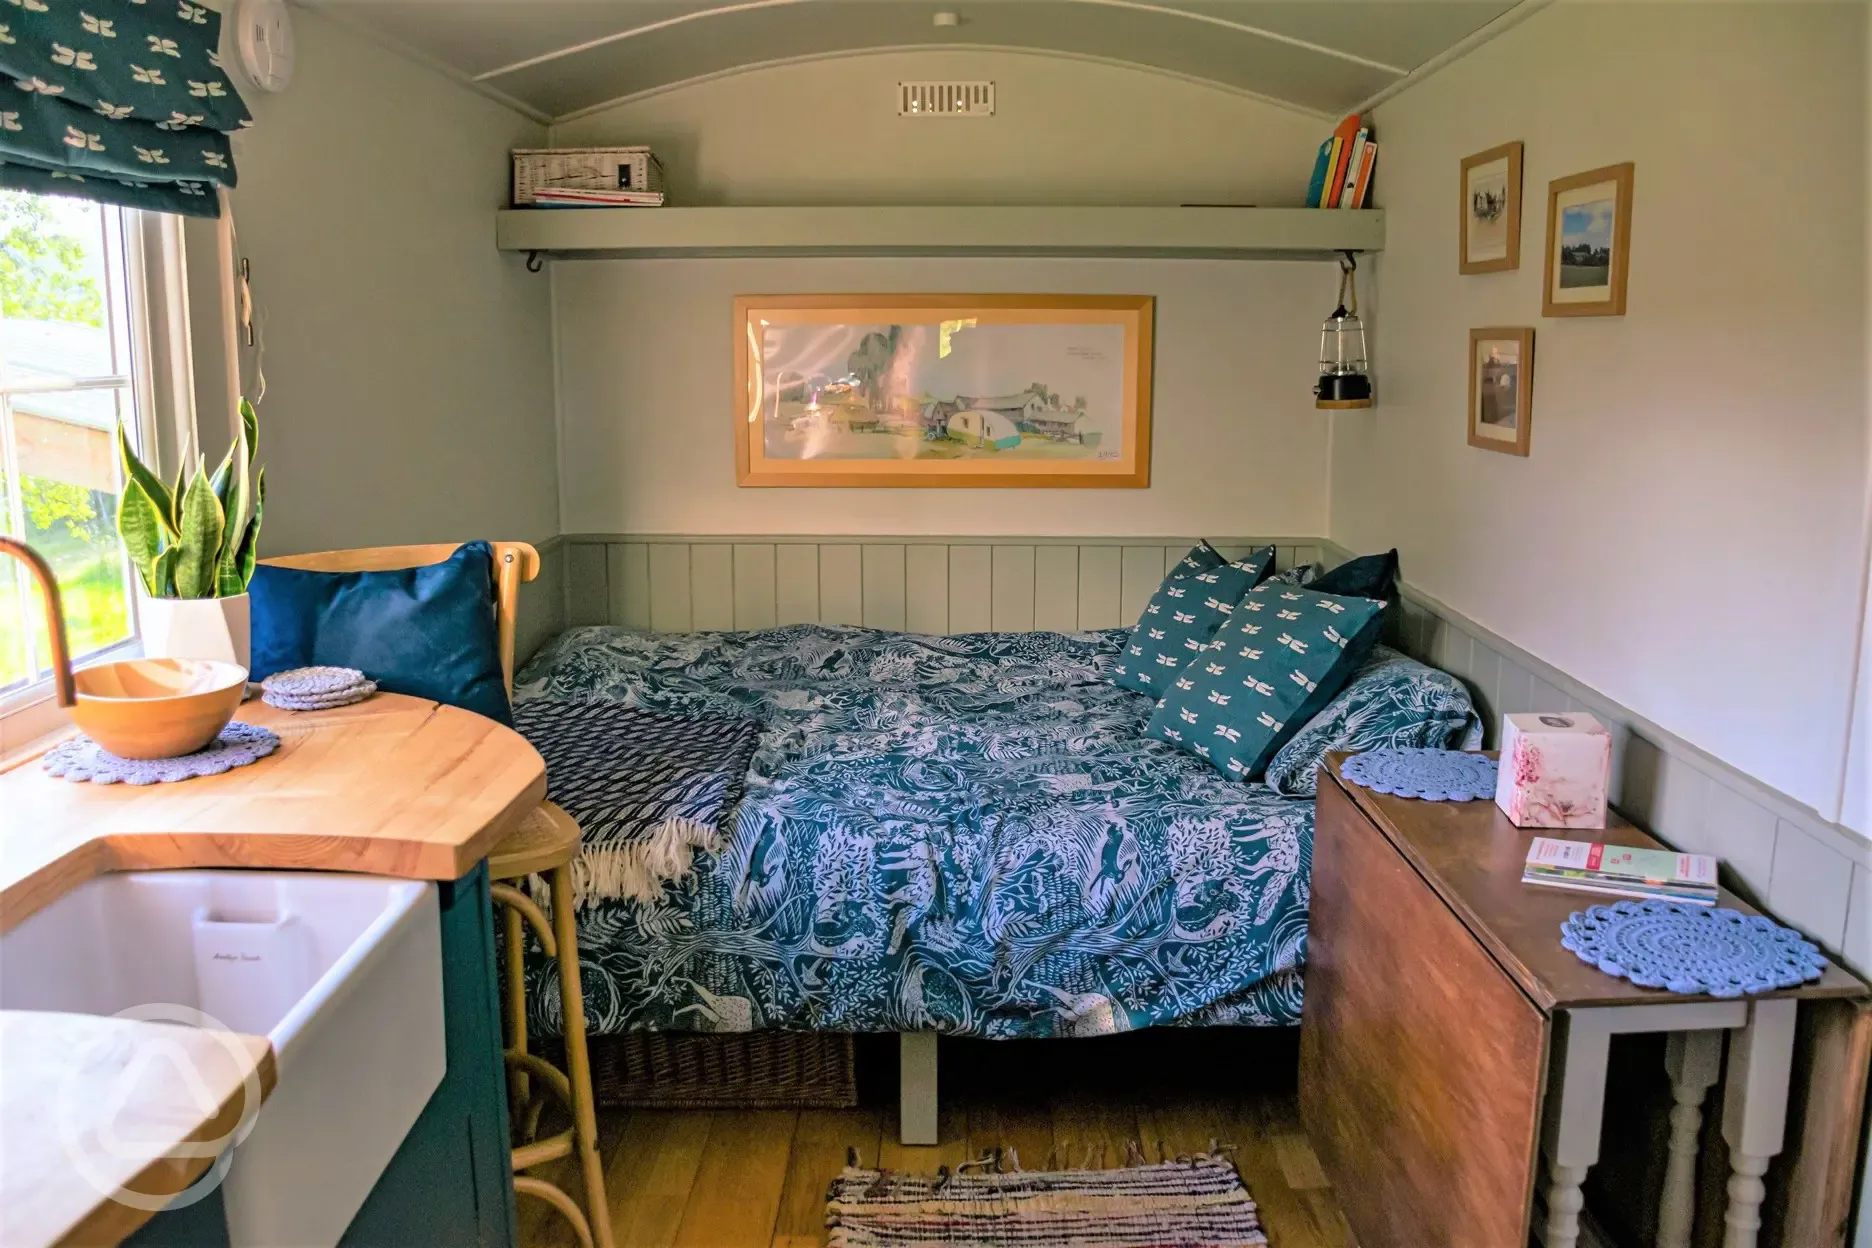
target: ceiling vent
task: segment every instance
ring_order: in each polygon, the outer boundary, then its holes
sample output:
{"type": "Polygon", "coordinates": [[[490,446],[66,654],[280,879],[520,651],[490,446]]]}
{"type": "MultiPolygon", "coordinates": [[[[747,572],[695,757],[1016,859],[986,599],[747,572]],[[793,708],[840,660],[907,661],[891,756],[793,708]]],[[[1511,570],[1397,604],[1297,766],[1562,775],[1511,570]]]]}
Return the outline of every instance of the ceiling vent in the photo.
{"type": "Polygon", "coordinates": [[[901,117],[987,117],[995,114],[995,84],[990,81],[925,81],[921,82],[899,82],[898,87],[898,112],[901,117]]]}

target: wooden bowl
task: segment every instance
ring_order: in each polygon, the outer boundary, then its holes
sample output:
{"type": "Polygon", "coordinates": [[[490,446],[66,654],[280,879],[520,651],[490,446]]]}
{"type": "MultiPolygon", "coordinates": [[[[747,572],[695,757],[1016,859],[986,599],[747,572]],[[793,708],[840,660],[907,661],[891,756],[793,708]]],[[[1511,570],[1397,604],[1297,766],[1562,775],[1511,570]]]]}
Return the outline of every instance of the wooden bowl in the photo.
{"type": "Polygon", "coordinates": [[[75,671],[76,701],[68,712],[81,730],[109,752],[128,759],[161,759],[192,753],[211,742],[230,721],[243,700],[248,669],[219,661],[162,658],[118,661],[75,671]]]}

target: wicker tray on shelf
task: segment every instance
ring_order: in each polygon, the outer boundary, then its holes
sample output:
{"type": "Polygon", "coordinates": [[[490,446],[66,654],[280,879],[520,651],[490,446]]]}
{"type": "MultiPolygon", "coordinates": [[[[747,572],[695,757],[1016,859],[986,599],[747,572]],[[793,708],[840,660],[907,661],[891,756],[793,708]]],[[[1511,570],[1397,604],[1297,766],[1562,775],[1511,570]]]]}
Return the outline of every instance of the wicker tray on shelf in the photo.
{"type": "Polygon", "coordinates": [[[672,1108],[771,1107],[848,1108],[858,1104],[852,1035],[841,1033],[762,1031],[732,1034],[633,1032],[617,1036],[591,1036],[589,1042],[595,1097],[602,1106],[672,1108]]]}

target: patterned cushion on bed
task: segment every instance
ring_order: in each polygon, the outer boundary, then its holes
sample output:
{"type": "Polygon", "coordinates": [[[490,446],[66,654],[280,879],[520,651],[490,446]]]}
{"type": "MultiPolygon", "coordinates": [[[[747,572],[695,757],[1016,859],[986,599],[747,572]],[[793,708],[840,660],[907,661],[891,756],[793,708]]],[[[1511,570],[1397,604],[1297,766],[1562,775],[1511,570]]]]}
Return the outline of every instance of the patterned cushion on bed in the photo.
{"type": "Polygon", "coordinates": [[[1299,731],[1344,685],[1375,641],[1383,603],[1319,594],[1303,588],[1274,585],[1250,590],[1200,655],[1172,681],[1146,729],[1148,734],[1210,761],[1220,771],[1239,780],[1255,780],[1283,743],[1299,731]]]}
{"type": "Polygon", "coordinates": [[[1232,612],[1237,602],[1261,580],[1273,562],[1273,547],[1265,547],[1236,562],[1185,572],[1196,551],[1167,576],[1133,629],[1112,672],[1113,683],[1135,691],[1162,694],[1183,666],[1208,643],[1232,612]]]}
{"type": "Polygon", "coordinates": [[[1328,751],[1363,751],[1381,747],[1480,748],[1483,727],[1464,685],[1454,676],[1422,664],[1384,646],[1376,647],[1342,692],[1276,753],[1266,768],[1265,783],[1284,796],[1310,797],[1316,794],[1317,769],[1328,751]]]}
{"type": "Polygon", "coordinates": [[[1202,540],[1171,568],[1166,579],[1191,576],[1195,574],[1225,565],[1230,562],[1206,540],[1202,540]]]}
{"type": "Polygon", "coordinates": [[[1308,563],[1281,570],[1268,577],[1262,584],[1282,584],[1290,586],[1308,586],[1320,576],[1320,566],[1316,563],[1308,563]]]}

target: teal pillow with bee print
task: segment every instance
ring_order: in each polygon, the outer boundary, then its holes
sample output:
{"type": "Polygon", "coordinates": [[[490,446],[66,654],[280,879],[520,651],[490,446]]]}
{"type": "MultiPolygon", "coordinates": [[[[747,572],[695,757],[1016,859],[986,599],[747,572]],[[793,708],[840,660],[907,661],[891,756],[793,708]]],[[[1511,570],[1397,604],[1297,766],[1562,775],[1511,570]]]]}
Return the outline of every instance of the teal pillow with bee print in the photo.
{"type": "Polygon", "coordinates": [[[1265,546],[1238,561],[1208,564],[1203,555],[1223,558],[1205,543],[1192,551],[1167,576],[1139,619],[1112,670],[1112,682],[1123,688],[1161,695],[1181,668],[1203,648],[1235,609],[1235,604],[1271,570],[1274,548],[1265,546]]]}
{"type": "Polygon", "coordinates": [[[1375,600],[1322,594],[1301,587],[1273,582],[1248,591],[1197,658],[1171,680],[1145,732],[1207,760],[1227,776],[1246,781],[1258,777],[1283,744],[1301,730],[1345,686],[1377,639],[1384,604],[1375,600]]]}

